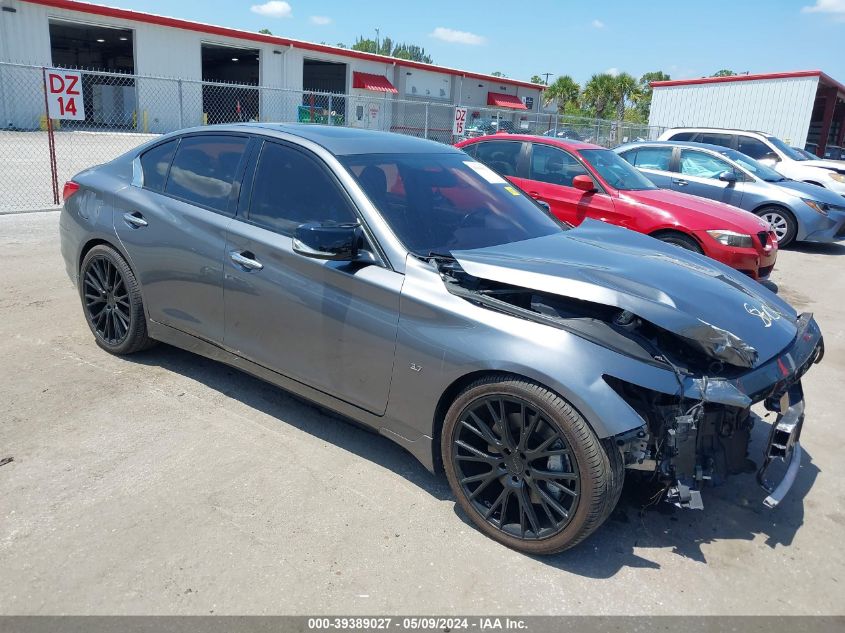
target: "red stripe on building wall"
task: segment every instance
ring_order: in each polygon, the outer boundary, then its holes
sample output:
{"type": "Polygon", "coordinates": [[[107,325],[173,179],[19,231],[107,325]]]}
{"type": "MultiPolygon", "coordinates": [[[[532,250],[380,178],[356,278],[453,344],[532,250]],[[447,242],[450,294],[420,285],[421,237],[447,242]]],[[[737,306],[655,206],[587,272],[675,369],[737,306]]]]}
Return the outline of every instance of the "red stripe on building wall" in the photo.
{"type": "Polygon", "coordinates": [[[522,81],[463,71],[456,69],[345,49],[225,27],[218,26],[130,10],[71,0],[23,0],[29,3],[94,15],[109,17],[210,34],[276,45],[289,46],[296,48],[364,60],[435,72],[505,84],[544,90],[544,86],[522,81]]]}

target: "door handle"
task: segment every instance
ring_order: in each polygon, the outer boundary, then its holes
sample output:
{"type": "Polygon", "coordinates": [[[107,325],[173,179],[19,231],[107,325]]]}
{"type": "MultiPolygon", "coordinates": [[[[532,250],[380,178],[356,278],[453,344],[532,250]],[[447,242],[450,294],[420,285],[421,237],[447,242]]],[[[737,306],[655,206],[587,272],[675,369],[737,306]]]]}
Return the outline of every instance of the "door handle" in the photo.
{"type": "Polygon", "coordinates": [[[673,179],[673,183],[678,185],[681,186],[685,186],[689,184],[688,181],[681,179],[673,179]]]}
{"type": "Polygon", "coordinates": [[[231,260],[243,268],[250,271],[253,270],[262,270],[264,265],[254,258],[254,254],[248,251],[239,252],[237,251],[232,251],[229,255],[231,260]]]}
{"type": "Polygon", "coordinates": [[[142,228],[148,226],[148,223],[139,212],[128,212],[123,215],[124,221],[131,227],[138,228],[142,228]]]}
{"type": "Polygon", "coordinates": [[[531,197],[535,199],[540,199],[540,195],[538,192],[534,191],[529,191],[528,194],[531,197]]]}

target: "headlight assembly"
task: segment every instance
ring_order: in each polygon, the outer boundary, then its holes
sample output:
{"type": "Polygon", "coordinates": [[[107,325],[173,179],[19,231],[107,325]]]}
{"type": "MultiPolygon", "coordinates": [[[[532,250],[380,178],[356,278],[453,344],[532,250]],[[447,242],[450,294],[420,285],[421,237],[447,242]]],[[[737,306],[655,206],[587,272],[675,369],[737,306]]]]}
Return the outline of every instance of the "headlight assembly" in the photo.
{"type": "Polygon", "coordinates": [[[829,171],[828,176],[834,180],[840,183],[845,183],[845,174],[843,174],[835,172],[830,172],[829,171]]]}
{"type": "Polygon", "coordinates": [[[814,210],[822,215],[827,216],[829,210],[829,206],[825,203],[809,199],[802,198],[802,201],[808,206],[814,210]]]}
{"type": "Polygon", "coordinates": [[[728,230],[710,230],[706,232],[714,239],[720,243],[727,246],[743,248],[751,248],[753,245],[752,236],[728,230]]]}

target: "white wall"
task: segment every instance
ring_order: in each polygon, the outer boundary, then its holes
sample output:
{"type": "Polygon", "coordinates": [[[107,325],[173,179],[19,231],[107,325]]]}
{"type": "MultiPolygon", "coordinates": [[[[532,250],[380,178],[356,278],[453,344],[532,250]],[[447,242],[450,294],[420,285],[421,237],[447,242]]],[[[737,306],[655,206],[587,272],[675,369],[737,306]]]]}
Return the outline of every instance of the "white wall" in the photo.
{"type": "Polygon", "coordinates": [[[659,87],[654,87],[649,122],[650,126],[677,127],[697,126],[704,127],[720,127],[755,130],[771,133],[792,145],[801,146],[805,145],[818,85],[818,77],[799,77],[795,78],[772,79],[659,87]]]}

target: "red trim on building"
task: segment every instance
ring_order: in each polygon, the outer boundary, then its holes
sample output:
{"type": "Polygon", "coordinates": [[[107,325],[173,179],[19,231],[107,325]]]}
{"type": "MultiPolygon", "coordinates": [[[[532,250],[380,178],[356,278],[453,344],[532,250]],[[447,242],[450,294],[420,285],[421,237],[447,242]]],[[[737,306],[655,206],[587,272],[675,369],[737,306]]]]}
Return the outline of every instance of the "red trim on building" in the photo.
{"type": "Polygon", "coordinates": [[[388,79],[387,76],[353,71],[353,88],[389,93],[397,93],[398,91],[388,79]]]}
{"type": "Polygon", "coordinates": [[[209,34],[257,42],[286,46],[358,59],[447,74],[505,84],[544,90],[544,86],[526,82],[459,70],[451,68],[368,53],[259,33],[195,22],[186,20],[72,0],[23,0],[29,3],[94,15],[116,18],[209,34]]]}
{"type": "Polygon", "coordinates": [[[835,86],[840,91],[845,93],[845,85],[835,80],[825,73],[819,70],[799,71],[738,75],[719,77],[708,77],[676,80],[656,81],[650,83],[651,88],[702,84],[723,83],[795,78],[808,77],[819,77],[820,81],[830,86],[835,86]]]}
{"type": "Polygon", "coordinates": [[[500,93],[488,92],[487,105],[491,105],[500,107],[504,107],[513,109],[528,110],[527,106],[523,103],[521,99],[517,96],[500,93]]]}

